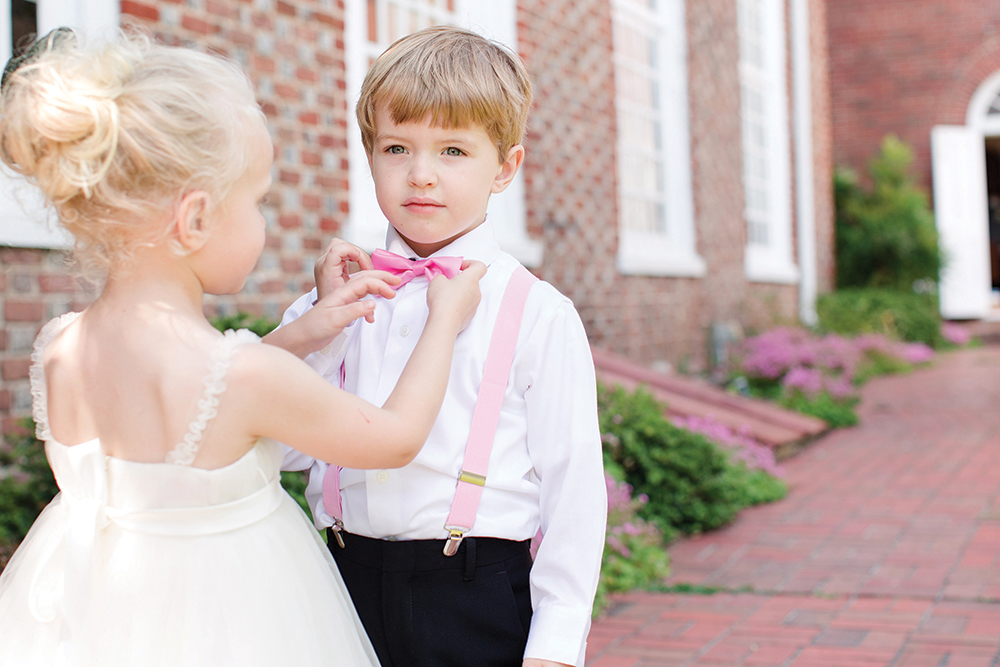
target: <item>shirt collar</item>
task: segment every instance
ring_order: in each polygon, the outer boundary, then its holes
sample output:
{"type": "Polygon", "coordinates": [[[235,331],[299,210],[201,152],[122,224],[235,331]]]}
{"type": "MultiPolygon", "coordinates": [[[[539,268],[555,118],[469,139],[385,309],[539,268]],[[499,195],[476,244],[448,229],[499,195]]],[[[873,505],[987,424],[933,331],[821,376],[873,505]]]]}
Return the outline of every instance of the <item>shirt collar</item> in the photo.
{"type": "MultiPolygon", "coordinates": [[[[488,266],[500,255],[500,246],[496,240],[494,230],[488,214],[483,223],[430,256],[459,256],[466,259],[479,260],[488,266]]],[[[386,250],[409,258],[414,258],[418,256],[408,245],[390,224],[386,236],[386,250]]]]}

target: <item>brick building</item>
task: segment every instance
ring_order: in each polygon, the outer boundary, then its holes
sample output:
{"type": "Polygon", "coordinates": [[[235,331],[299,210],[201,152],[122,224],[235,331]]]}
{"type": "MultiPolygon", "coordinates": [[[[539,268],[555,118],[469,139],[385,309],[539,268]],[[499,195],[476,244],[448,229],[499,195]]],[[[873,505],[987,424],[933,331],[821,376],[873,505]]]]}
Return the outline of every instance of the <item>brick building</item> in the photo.
{"type": "MultiPolygon", "coordinates": [[[[713,342],[745,330],[812,317],[815,295],[832,287],[831,139],[825,5],[822,0],[233,0],[37,0],[37,17],[19,15],[35,4],[12,0],[11,26],[36,20],[41,31],[66,23],[97,33],[124,22],[141,23],[165,42],[214,49],[240,60],[253,75],[276,143],[275,184],[268,211],[268,244],[243,293],[207,301],[211,313],[249,312],[274,317],[311,283],[311,264],[331,235],[340,235],[371,249],[381,242],[385,222],[377,208],[350,106],[369,62],[396,37],[432,23],[463,24],[513,47],[527,60],[536,80],[536,101],[525,143],[528,157],[517,182],[489,205],[504,247],[575,301],[593,343],[640,360],[702,370],[713,364],[713,342]]],[[[92,293],[64,270],[60,237],[29,218],[41,215],[26,197],[6,195],[0,217],[0,414],[6,422],[28,411],[27,368],[31,340],[46,318],[84,306],[92,293]]],[[[10,53],[9,29],[0,15],[0,49],[10,53]]]]}
{"type": "Polygon", "coordinates": [[[940,284],[943,315],[957,319],[996,318],[1000,304],[1000,197],[1000,0],[831,0],[827,3],[833,132],[834,162],[862,172],[884,137],[893,133],[914,148],[916,180],[932,195],[941,242],[948,259],[940,284]]]}

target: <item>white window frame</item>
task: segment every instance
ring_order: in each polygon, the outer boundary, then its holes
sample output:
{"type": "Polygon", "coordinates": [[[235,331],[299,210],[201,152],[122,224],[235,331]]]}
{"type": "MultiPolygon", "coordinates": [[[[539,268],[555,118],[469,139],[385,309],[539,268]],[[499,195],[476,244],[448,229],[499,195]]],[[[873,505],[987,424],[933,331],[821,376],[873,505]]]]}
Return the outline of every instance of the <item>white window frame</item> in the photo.
{"type": "MultiPolygon", "coordinates": [[[[0,246],[52,249],[64,249],[72,246],[69,235],[55,224],[55,213],[45,206],[38,191],[4,166],[0,171],[0,231],[0,246]]],[[[89,40],[108,36],[112,30],[119,26],[119,0],[37,0],[37,16],[38,34],[42,35],[57,27],[69,26],[89,40]]],[[[0,53],[5,64],[13,52],[10,0],[0,0],[0,53]]]]}
{"type": "Polygon", "coordinates": [[[740,49],[739,75],[741,90],[741,113],[744,165],[743,176],[746,202],[747,244],[745,254],[745,276],[752,282],[784,284],[797,284],[800,278],[799,270],[793,260],[788,99],[786,64],[786,30],[784,0],[737,0],[739,5],[738,30],[742,46],[752,26],[746,25],[743,7],[751,3],[757,4],[761,12],[761,33],[758,37],[762,50],[762,65],[758,67],[743,57],[744,47],[740,49]],[[763,186],[768,202],[766,212],[750,210],[750,165],[754,157],[753,138],[744,90],[752,85],[760,92],[763,104],[760,114],[764,119],[764,147],[761,155],[766,161],[766,180],[763,186]],[[751,237],[750,220],[756,215],[756,222],[766,227],[766,242],[751,237]]]}
{"type": "MultiPolygon", "coordinates": [[[[648,29],[655,44],[655,70],[650,73],[657,85],[659,109],[653,109],[662,145],[653,152],[660,154],[659,174],[643,174],[654,179],[663,216],[661,230],[642,230],[630,228],[626,202],[644,195],[630,186],[638,176],[631,172],[624,157],[639,148],[628,144],[620,124],[617,136],[619,235],[617,266],[620,273],[627,275],[698,277],[705,274],[706,266],[703,258],[697,255],[690,155],[690,137],[688,103],[687,44],[684,0],[658,0],[652,8],[639,6],[634,0],[612,0],[612,21],[614,26],[638,30],[648,29]]],[[[625,55],[625,46],[613,44],[615,71],[636,66],[625,55]]],[[[623,123],[624,111],[631,105],[623,91],[616,91],[617,123],[623,123]]],[[[620,30],[612,29],[616,36],[620,30]]]]}
{"type": "MultiPolygon", "coordinates": [[[[347,120],[349,168],[349,213],[344,237],[369,251],[383,246],[388,223],[378,206],[367,158],[362,142],[355,114],[355,107],[369,63],[387,47],[388,43],[371,44],[368,40],[368,0],[347,0],[345,7],[345,48],[348,109],[347,120]]],[[[517,176],[504,192],[490,197],[488,210],[501,247],[527,266],[541,266],[544,244],[529,237],[526,226],[525,186],[522,167],[517,176]]],[[[454,0],[453,12],[442,6],[437,11],[436,21],[442,23],[453,23],[506,45],[517,53],[517,19],[516,0],[454,0]]],[[[383,3],[378,3],[379,25],[386,25],[388,16],[383,3]]],[[[409,0],[392,0],[397,5],[406,6],[409,0]]]]}

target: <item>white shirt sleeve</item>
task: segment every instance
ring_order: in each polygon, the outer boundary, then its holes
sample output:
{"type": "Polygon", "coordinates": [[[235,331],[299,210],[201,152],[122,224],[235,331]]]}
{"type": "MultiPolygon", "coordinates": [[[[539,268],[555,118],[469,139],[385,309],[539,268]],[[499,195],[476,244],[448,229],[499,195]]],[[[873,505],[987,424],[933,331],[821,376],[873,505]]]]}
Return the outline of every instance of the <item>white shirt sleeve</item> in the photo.
{"type": "MultiPolygon", "coordinates": [[[[326,347],[305,357],[304,361],[325,379],[336,386],[340,386],[340,367],[343,361],[348,337],[347,328],[326,347]]],[[[286,326],[300,317],[312,308],[317,298],[316,288],[297,299],[284,313],[279,327],[286,326]]],[[[314,467],[315,459],[285,444],[286,450],[281,470],[298,471],[314,468],[310,480],[316,472],[314,467]]]]}
{"type": "Polygon", "coordinates": [[[568,299],[553,309],[551,323],[533,333],[530,351],[522,360],[533,377],[526,393],[528,450],[540,485],[540,513],[543,538],[530,574],[533,614],[525,656],[582,666],[604,546],[607,515],[607,501],[597,409],[595,372],[589,345],[581,320],[568,299]]]}

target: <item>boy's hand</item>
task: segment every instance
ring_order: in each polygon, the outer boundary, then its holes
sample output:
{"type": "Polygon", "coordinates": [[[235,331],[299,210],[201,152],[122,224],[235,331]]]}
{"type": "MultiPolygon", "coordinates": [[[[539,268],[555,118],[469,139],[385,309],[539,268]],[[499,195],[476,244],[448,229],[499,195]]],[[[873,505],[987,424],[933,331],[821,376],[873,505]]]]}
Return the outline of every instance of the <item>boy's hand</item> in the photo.
{"type": "Polygon", "coordinates": [[[459,326],[458,332],[464,330],[471,320],[481,299],[479,281],[486,274],[487,266],[481,262],[473,260],[465,260],[458,275],[451,279],[439,275],[432,280],[428,288],[427,295],[428,307],[432,317],[435,313],[447,314],[455,317],[459,326]]]}
{"type": "Polygon", "coordinates": [[[523,661],[522,667],[573,667],[565,663],[559,663],[551,661],[528,658],[523,661]]]}
{"type": "Polygon", "coordinates": [[[356,262],[362,270],[369,270],[373,268],[370,256],[364,251],[355,245],[338,238],[333,238],[323,253],[317,260],[314,269],[314,274],[318,294],[317,301],[321,300],[336,289],[346,284],[351,277],[348,266],[348,262],[356,262]]]}

